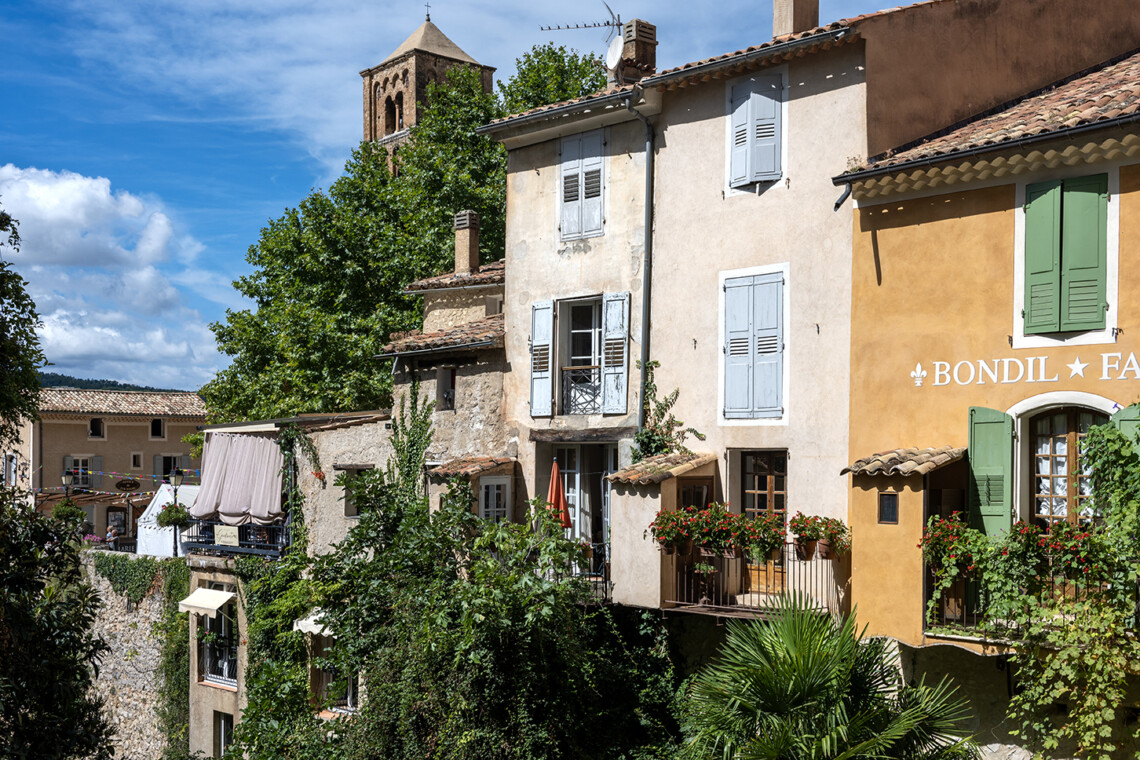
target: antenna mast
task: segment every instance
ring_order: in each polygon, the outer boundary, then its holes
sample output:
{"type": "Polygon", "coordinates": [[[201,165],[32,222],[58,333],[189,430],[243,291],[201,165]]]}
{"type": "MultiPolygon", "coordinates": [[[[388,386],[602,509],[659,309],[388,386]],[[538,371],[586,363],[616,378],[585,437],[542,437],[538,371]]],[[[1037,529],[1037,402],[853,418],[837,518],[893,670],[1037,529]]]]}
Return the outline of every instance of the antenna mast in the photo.
{"type": "Polygon", "coordinates": [[[608,4],[603,0],[603,4],[610,15],[610,19],[605,21],[591,22],[579,24],[553,25],[540,27],[540,31],[550,31],[573,30],[597,28],[607,28],[608,31],[604,40],[608,43],[613,35],[620,32],[622,25],[620,14],[615,14],[608,4]]]}

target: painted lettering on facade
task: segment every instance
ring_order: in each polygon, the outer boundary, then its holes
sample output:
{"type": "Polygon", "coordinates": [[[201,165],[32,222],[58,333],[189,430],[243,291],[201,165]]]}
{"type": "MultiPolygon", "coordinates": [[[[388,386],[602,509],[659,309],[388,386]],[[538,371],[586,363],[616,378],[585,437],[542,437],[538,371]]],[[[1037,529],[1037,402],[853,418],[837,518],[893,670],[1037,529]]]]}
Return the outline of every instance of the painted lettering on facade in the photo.
{"type": "Polygon", "coordinates": [[[1140,365],[1134,352],[1103,352],[1098,359],[1088,363],[1077,356],[1071,363],[1063,364],[1056,359],[1045,356],[1013,357],[983,360],[932,361],[928,370],[921,361],[908,373],[915,387],[931,386],[1039,383],[1052,383],[1078,377],[1105,381],[1124,380],[1140,380],[1140,365]]]}

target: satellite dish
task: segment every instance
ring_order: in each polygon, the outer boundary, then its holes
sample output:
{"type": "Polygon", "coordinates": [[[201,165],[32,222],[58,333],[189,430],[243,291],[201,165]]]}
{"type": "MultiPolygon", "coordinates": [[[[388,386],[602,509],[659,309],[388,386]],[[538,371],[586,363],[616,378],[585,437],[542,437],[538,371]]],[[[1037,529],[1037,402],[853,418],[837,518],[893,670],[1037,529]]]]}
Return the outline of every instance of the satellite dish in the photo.
{"type": "Polygon", "coordinates": [[[622,36],[619,35],[614,37],[609,46],[606,55],[606,67],[611,70],[616,69],[620,63],[622,58],[622,53],[624,42],[622,36]]]}

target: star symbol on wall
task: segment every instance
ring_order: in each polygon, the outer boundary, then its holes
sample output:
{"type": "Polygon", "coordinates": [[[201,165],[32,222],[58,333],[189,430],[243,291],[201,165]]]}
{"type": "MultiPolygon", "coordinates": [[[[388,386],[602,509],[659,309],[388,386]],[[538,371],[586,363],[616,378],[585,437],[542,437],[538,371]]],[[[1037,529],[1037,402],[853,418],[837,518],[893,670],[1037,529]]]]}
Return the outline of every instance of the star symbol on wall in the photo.
{"type": "Polygon", "coordinates": [[[1084,378],[1084,371],[1088,364],[1081,361],[1078,356],[1075,361],[1067,365],[1066,366],[1071,370],[1070,378],[1078,376],[1084,378]]]}

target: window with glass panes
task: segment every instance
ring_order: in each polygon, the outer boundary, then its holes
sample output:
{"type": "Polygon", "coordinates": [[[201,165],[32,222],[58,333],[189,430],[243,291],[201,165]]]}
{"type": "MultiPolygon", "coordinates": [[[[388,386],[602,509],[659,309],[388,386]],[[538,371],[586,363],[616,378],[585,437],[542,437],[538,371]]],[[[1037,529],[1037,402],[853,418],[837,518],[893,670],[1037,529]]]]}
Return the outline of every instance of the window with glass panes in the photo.
{"type": "Polygon", "coordinates": [[[786,522],[787,455],[785,451],[771,451],[769,452],[746,452],[742,454],[742,494],[744,514],[756,518],[770,513],[779,514],[786,522]]]}
{"type": "Polygon", "coordinates": [[[1034,518],[1037,524],[1048,531],[1054,523],[1065,521],[1072,523],[1088,522],[1100,516],[1093,514],[1090,499],[1091,494],[1091,471],[1081,463],[1079,454],[1081,444],[1091,426],[1103,424],[1109,420],[1106,416],[1093,410],[1077,408],[1062,408],[1041,414],[1031,420],[1033,463],[1034,518]]]}

